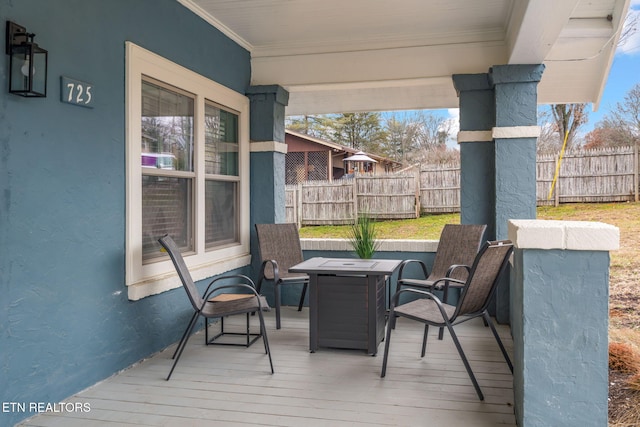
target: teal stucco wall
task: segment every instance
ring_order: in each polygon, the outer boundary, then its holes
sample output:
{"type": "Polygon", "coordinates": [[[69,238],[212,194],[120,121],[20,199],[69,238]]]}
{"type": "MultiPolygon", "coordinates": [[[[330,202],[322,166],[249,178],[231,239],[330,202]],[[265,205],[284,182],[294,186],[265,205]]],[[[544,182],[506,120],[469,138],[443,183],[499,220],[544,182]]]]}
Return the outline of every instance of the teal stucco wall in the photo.
{"type": "Polygon", "coordinates": [[[608,354],[608,276],[610,257],[608,251],[595,251],[518,249],[514,252],[513,321],[511,326],[514,339],[514,390],[518,425],[529,427],[558,426],[607,426],[608,354]]]}
{"type": "MultiPolygon", "coordinates": [[[[250,54],[174,0],[19,0],[0,0],[0,18],[18,23],[37,35],[35,41],[49,51],[48,96],[43,99],[28,99],[8,94],[6,89],[0,90],[0,296],[0,402],[56,402],[105,378],[178,340],[191,313],[182,288],[133,302],[127,299],[125,278],[125,41],[130,41],[243,94],[250,81],[250,54]],[[94,84],[94,109],[87,109],[60,102],[60,76],[65,76],[94,84]]],[[[0,425],[12,425],[31,413],[0,412],[0,425]]],[[[7,55],[0,55],[0,87],[7,88],[7,55]]]]}

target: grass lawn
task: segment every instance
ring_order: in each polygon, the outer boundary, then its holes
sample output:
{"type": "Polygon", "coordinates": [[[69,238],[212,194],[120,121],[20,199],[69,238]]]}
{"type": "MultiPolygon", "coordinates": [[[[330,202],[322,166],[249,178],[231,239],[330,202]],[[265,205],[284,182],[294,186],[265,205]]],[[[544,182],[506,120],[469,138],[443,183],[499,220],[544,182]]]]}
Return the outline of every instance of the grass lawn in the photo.
{"type": "MultiPolygon", "coordinates": [[[[640,247],[640,203],[603,203],[601,204],[565,204],[558,207],[539,207],[537,211],[538,219],[553,220],[597,221],[613,225],[620,229],[620,249],[611,253],[610,282],[610,314],[609,333],[610,343],[625,346],[629,352],[630,367],[629,372],[620,373],[610,370],[609,411],[609,427],[640,426],[640,247]]],[[[429,215],[413,220],[385,221],[376,223],[376,231],[378,239],[438,239],[443,226],[448,223],[460,223],[460,214],[429,215]]],[[[350,226],[317,226],[301,228],[300,237],[329,238],[347,238],[350,226]]]]}
{"type": "MultiPolygon", "coordinates": [[[[427,215],[417,219],[405,220],[397,220],[376,222],[376,230],[377,238],[382,239],[418,239],[437,240],[445,224],[450,223],[460,223],[460,214],[438,214],[436,215],[427,215]]],[[[317,226],[303,227],[300,231],[300,237],[305,238],[347,238],[351,225],[343,226],[317,226]]]]}

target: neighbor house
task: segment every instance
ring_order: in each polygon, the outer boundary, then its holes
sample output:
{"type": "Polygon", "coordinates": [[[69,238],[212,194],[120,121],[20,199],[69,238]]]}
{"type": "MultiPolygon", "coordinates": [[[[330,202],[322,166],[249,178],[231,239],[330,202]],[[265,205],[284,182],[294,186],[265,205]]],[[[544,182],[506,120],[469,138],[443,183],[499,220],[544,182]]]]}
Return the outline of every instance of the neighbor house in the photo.
{"type": "Polygon", "coordinates": [[[307,181],[320,180],[332,181],[354,173],[354,167],[360,168],[360,172],[377,173],[390,173],[401,169],[402,163],[370,153],[363,153],[372,161],[353,161],[345,160],[356,154],[358,150],[308,135],[286,129],[285,134],[285,142],[287,146],[285,177],[287,185],[296,184],[307,181]]]}
{"type": "MultiPolygon", "coordinates": [[[[173,234],[197,280],[231,271],[256,276],[253,224],[284,221],[285,115],[434,108],[460,108],[461,196],[462,223],[488,223],[489,239],[509,237],[508,220],[534,220],[536,207],[535,166],[538,103],[600,102],[630,0],[400,0],[392,1],[168,0],[0,0],[0,17],[7,23],[7,54],[0,56],[0,343],[1,424],[9,426],[30,414],[6,409],[9,402],[57,402],[176,342],[191,312],[170,261],[155,242],[164,232],[173,234]],[[9,93],[10,81],[14,90],[25,89],[30,96],[9,93]]],[[[562,425],[601,425],[606,413],[606,289],[609,248],[616,246],[596,229],[555,225],[552,230],[528,221],[512,223],[513,237],[518,239],[511,280],[498,295],[496,313],[500,321],[511,322],[514,337],[516,412],[520,424],[549,425],[547,419],[563,419],[562,425]],[[579,288],[581,301],[568,304],[563,292],[579,288]],[[556,321],[529,313],[554,312],[556,321]],[[580,390],[580,399],[572,399],[572,390],[580,390]]]]}

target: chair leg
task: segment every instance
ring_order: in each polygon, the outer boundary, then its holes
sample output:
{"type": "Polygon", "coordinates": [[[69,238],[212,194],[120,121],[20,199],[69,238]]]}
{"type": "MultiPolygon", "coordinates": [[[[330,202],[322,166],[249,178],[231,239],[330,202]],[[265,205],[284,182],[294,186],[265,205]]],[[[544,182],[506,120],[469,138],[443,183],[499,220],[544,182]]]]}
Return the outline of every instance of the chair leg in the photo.
{"type": "Polygon", "coordinates": [[[248,313],[246,313],[246,347],[249,347],[250,345],[250,314],[248,313]]]}
{"type": "MultiPolygon", "coordinates": [[[[399,302],[399,297],[394,301],[392,302],[391,300],[391,295],[389,299],[390,301],[390,305],[391,307],[391,303],[393,303],[394,306],[397,306],[399,302]]],[[[396,293],[400,291],[402,286],[402,285],[399,281],[396,286],[396,293]]],[[[395,329],[395,321],[390,323],[392,329],[395,329]]],[[[391,313],[389,313],[389,318],[391,318],[391,313]]],[[[394,315],[395,318],[399,317],[396,315],[394,315]]]]}
{"type": "Polygon", "coordinates": [[[444,329],[442,326],[440,329],[439,327],[438,338],[439,340],[443,340],[444,330],[444,329]]]}
{"type": "Polygon", "coordinates": [[[280,315],[281,303],[281,292],[280,287],[278,284],[274,284],[274,295],[275,299],[276,317],[276,329],[281,329],[281,319],[280,315]]]}
{"type": "Polygon", "coordinates": [[[386,374],[386,370],[390,343],[391,329],[395,329],[395,325],[396,321],[394,309],[391,308],[389,319],[389,324],[387,327],[385,342],[384,354],[382,368],[380,378],[384,378],[386,374]]]}
{"type": "Polygon", "coordinates": [[[300,300],[299,302],[298,311],[301,311],[303,307],[304,303],[305,295],[306,297],[307,288],[308,284],[306,283],[304,283],[302,291],[300,300]]]}
{"type": "Polygon", "coordinates": [[[273,375],[274,371],[271,354],[268,341],[266,329],[263,314],[261,310],[258,310],[258,314],[260,322],[260,327],[263,339],[266,354],[268,355],[271,371],[273,375]]]}
{"type": "Polygon", "coordinates": [[[261,273],[261,276],[260,276],[256,286],[256,291],[259,295],[260,294],[262,283],[264,279],[264,278],[261,273]]]}
{"type": "Polygon", "coordinates": [[[466,369],[469,376],[473,384],[477,394],[480,400],[483,401],[484,399],[483,393],[482,393],[478,383],[467,359],[460,344],[451,324],[448,323],[447,326],[460,356],[466,369]]]}
{"type": "Polygon", "coordinates": [[[483,315],[483,318],[486,324],[490,327],[495,338],[499,346],[511,372],[513,375],[513,366],[511,361],[502,342],[492,321],[487,312],[485,311],[483,315]]]}
{"type": "Polygon", "coordinates": [[[184,336],[184,339],[180,343],[178,347],[179,351],[178,350],[176,358],[174,354],[175,359],[172,367],[166,379],[168,381],[172,375],[173,372],[181,356],[183,351],[186,346],[192,332],[197,322],[198,313],[195,314],[190,323],[184,336]]]}
{"type": "Polygon", "coordinates": [[[426,352],[427,336],[428,338],[429,325],[425,323],[423,340],[422,347],[421,357],[424,357],[426,352]]]}
{"type": "Polygon", "coordinates": [[[199,314],[195,311],[183,334],[176,349],[173,354],[171,359],[175,359],[176,355],[177,354],[181,344],[184,341],[191,326],[191,324],[198,315],[199,314]]]}

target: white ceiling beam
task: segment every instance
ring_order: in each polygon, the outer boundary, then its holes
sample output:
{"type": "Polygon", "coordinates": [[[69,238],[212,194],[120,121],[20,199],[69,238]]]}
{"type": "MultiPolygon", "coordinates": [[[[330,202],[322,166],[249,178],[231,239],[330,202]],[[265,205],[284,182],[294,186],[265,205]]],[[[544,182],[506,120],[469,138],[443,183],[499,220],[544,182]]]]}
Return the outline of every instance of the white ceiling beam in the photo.
{"type": "Polygon", "coordinates": [[[530,0],[526,1],[516,2],[514,8],[507,32],[507,38],[509,49],[509,64],[542,64],[570,19],[571,15],[580,0],[530,0]]]}
{"type": "Polygon", "coordinates": [[[392,81],[438,77],[461,73],[471,73],[486,72],[490,66],[503,63],[506,59],[504,55],[505,47],[503,42],[484,42],[441,46],[428,46],[333,53],[252,58],[252,85],[279,84],[285,87],[290,86],[325,84],[338,84],[373,81],[392,81]]]}
{"type": "Polygon", "coordinates": [[[320,90],[300,90],[300,88],[291,88],[289,99],[289,104],[286,108],[286,115],[318,114],[348,112],[407,110],[452,108],[458,107],[457,95],[449,77],[439,77],[423,84],[404,85],[373,87],[338,88],[334,86],[320,90]]]}

